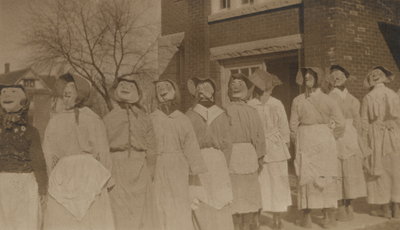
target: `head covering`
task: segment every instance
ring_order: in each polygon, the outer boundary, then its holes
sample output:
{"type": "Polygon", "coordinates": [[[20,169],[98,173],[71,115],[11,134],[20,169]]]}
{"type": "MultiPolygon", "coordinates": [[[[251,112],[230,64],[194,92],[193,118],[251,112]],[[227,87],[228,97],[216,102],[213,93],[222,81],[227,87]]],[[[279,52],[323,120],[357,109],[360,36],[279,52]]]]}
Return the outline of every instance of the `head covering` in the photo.
{"type": "Polygon", "coordinates": [[[92,87],[91,83],[86,79],[82,77],[75,75],[70,74],[72,73],[66,73],[57,78],[56,82],[55,83],[55,88],[54,92],[56,97],[62,97],[63,95],[64,89],[66,85],[70,82],[74,82],[76,87],[78,96],[77,99],[76,103],[76,107],[80,107],[84,106],[85,102],[87,102],[90,96],[91,87],[92,87]]]}
{"type": "Polygon", "coordinates": [[[17,88],[22,89],[22,90],[25,95],[25,101],[22,101],[22,105],[21,109],[17,112],[8,113],[2,108],[3,113],[2,118],[2,126],[7,129],[10,129],[16,126],[26,126],[28,122],[28,114],[30,102],[28,98],[28,96],[25,89],[22,85],[14,84],[9,84],[1,82],[0,83],[0,91],[5,88],[17,88]]]}
{"type": "MultiPolygon", "coordinates": [[[[157,80],[153,82],[156,88],[156,84],[160,82],[170,82],[175,91],[175,96],[174,100],[165,102],[162,102],[158,101],[158,97],[156,94],[156,98],[158,103],[158,108],[164,112],[164,113],[169,114],[179,109],[181,101],[180,90],[177,84],[172,80],[166,77],[162,76],[157,80]]],[[[157,94],[157,89],[155,89],[155,93],[157,94]]]]}
{"type": "MultiPolygon", "coordinates": [[[[228,83],[228,95],[231,99],[232,101],[232,90],[230,85],[233,80],[238,79],[244,81],[247,89],[248,89],[248,95],[243,99],[246,100],[250,97],[252,89],[253,84],[252,83],[244,74],[240,73],[234,73],[236,74],[232,74],[228,83]]],[[[241,100],[243,100],[242,98],[241,100]]]]}
{"type": "Polygon", "coordinates": [[[110,92],[111,98],[117,102],[121,103],[122,102],[120,98],[117,96],[116,92],[116,88],[117,88],[119,83],[123,81],[129,82],[135,84],[138,91],[139,98],[137,102],[134,103],[139,103],[141,100],[143,96],[143,95],[142,91],[134,77],[135,76],[126,76],[124,77],[120,77],[115,79],[113,84],[111,88],[110,87],[110,92]]]}
{"type": "Polygon", "coordinates": [[[391,81],[394,80],[395,75],[390,70],[385,67],[381,66],[375,66],[370,70],[364,80],[364,85],[366,88],[370,88],[376,84],[371,84],[370,80],[369,82],[369,77],[370,73],[374,70],[381,70],[384,74],[386,76],[386,80],[382,82],[384,82],[386,83],[391,81]]]}
{"type": "Polygon", "coordinates": [[[330,70],[331,73],[336,70],[340,70],[339,71],[343,72],[347,79],[348,78],[350,77],[350,73],[343,67],[341,65],[335,64],[337,65],[331,65],[330,70]]]}
{"type": "Polygon", "coordinates": [[[263,70],[259,69],[249,76],[248,80],[254,84],[254,86],[263,91],[270,89],[273,89],[274,87],[282,84],[281,80],[275,75],[263,70]]]}
{"type": "Polygon", "coordinates": [[[307,72],[310,71],[311,71],[317,74],[316,75],[317,86],[321,86],[324,80],[324,72],[321,68],[315,67],[304,67],[300,68],[296,76],[296,83],[301,86],[304,84],[304,78],[307,72]]]}
{"type": "Polygon", "coordinates": [[[196,88],[199,84],[207,82],[211,84],[214,90],[214,94],[215,96],[216,86],[215,82],[211,79],[209,78],[202,79],[195,77],[193,77],[187,81],[187,87],[189,92],[192,96],[196,96],[196,88]]]}

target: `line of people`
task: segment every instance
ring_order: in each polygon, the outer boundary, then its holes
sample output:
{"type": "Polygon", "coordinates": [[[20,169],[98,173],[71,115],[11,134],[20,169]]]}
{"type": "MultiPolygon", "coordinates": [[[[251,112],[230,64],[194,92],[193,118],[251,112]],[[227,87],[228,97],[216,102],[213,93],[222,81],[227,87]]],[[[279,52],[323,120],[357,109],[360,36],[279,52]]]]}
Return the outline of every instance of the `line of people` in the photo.
{"type": "Polygon", "coordinates": [[[113,85],[110,94],[116,103],[116,107],[102,119],[85,105],[90,95],[91,84],[85,79],[68,73],[56,79],[53,113],[46,129],[42,146],[37,130],[28,121],[29,98],[22,86],[2,84],[1,89],[0,104],[4,112],[0,116],[0,222],[5,230],[43,229],[48,230],[75,229],[123,230],[128,229],[155,230],[234,230],[259,229],[260,212],[272,212],[274,229],[283,229],[282,215],[292,204],[288,170],[289,148],[291,141],[295,146],[295,166],[297,177],[297,207],[303,214],[301,225],[308,228],[312,226],[311,209],[322,209],[324,216],[322,225],[327,228],[335,226],[337,220],[353,219],[352,199],[366,196],[369,204],[382,205],[382,215],[389,218],[399,217],[400,187],[400,172],[397,166],[400,159],[400,97],[385,85],[393,80],[393,74],[382,66],[375,67],[368,73],[364,83],[370,90],[361,103],[344,87],[351,74],[340,65],[332,65],[328,79],[320,68],[301,68],[295,80],[305,91],[293,100],[290,119],[288,121],[283,104],[271,95],[274,88],[282,83],[277,76],[260,69],[248,77],[239,73],[232,75],[228,84],[228,93],[231,103],[224,109],[215,104],[216,85],[211,78],[199,79],[193,78],[188,81],[188,90],[196,102],[185,114],[180,111],[180,91],[174,80],[160,79],[154,83],[159,108],[148,115],[140,105],[143,94],[137,82],[131,77],[118,78],[113,85]],[[326,95],[320,87],[327,79],[332,89],[326,95]]]}

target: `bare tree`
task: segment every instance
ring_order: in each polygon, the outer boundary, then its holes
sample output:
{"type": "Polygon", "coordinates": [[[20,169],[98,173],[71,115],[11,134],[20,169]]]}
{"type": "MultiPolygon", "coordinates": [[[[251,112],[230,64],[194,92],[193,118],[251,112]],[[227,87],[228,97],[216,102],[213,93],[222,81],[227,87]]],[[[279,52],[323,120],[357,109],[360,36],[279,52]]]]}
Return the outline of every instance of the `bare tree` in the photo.
{"type": "Polygon", "coordinates": [[[33,65],[44,67],[62,67],[74,72],[90,81],[95,89],[104,100],[109,110],[113,107],[110,97],[109,86],[116,78],[133,75],[143,75],[150,76],[156,71],[155,67],[157,40],[159,34],[158,25],[140,18],[148,16],[146,4],[149,0],[50,0],[39,6],[35,6],[29,11],[30,16],[29,27],[25,43],[33,49],[33,65]]]}

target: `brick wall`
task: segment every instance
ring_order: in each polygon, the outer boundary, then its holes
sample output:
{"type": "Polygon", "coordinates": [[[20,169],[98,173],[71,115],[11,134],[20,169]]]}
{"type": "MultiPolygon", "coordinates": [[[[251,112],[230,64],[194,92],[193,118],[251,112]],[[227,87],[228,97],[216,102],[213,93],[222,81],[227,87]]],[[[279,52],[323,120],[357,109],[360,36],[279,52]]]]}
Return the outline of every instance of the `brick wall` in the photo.
{"type": "MultiPolygon", "coordinates": [[[[304,65],[314,65],[326,68],[333,64],[340,64],[346,67],[356,79],[348,84],[350,92],[360,99],[364,96],[367,91],[363,86],[363,81],[368,70],[372,67],[378,65],[383,65],[398,73],[399,70],[391,53],[378,26],[378,22],[387,22],[392,24],[399,25],[399,16],[398,11],[400,3],[393,0],[379,0],[375,1],[355,0],[304,0],[304,65]]],[[[400,81],[397,79],[390,87],[398,89],[400,81]]]]}
{"type": "Polygon", "coordinates": [[[214,47],[257,40],[272,38],[300,33],[300,20],[299,13],[300,11],[298,6],[293,6],[295,7],[282,8],[274,10],[252,14],[230,19],[214,22],[210,24],[210,47],[214,47]]]}

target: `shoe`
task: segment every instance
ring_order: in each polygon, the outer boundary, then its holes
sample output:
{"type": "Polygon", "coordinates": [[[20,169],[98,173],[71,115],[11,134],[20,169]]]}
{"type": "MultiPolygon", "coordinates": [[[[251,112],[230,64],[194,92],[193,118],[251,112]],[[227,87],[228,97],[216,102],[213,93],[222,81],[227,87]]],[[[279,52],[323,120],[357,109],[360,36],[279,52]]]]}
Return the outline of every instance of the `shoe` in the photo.
{"type": "Polygon", "coordinates": [[[312,222],[310,213],[305,213],[301,224],[300,225],[305,228],[312,228],[312,222]]]}

